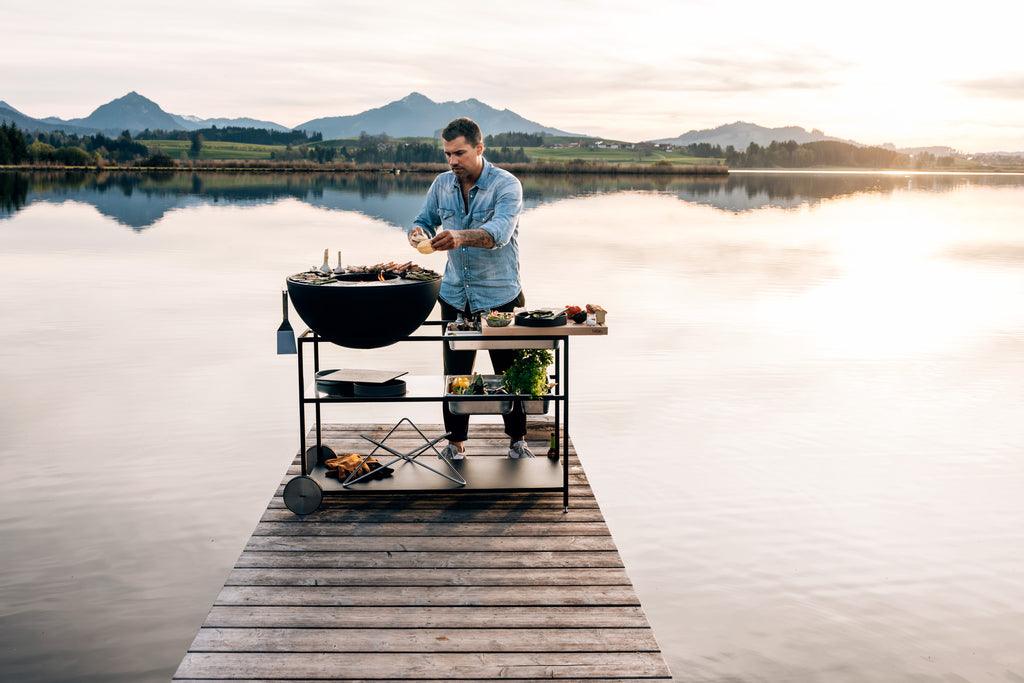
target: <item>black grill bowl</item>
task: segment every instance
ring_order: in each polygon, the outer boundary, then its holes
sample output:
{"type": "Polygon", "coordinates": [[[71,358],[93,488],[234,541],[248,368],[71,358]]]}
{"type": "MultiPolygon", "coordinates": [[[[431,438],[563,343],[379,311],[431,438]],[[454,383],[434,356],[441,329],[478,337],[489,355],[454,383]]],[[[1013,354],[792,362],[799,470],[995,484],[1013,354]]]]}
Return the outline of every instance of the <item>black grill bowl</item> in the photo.
{"type": "Polygon", "coordinates": [[[409,336],[426,320],[437,301],[441,284],[440,278],[432,281],[407,280],[393,277],[383,282],[377,281],[375,273],[341,276],[342,282],[323,285],[315,285],[287,280],[288,292],[295,310],[302,319],[317,335],[333,343],[350,348],[369,349],[387,346],[409,336]]]}

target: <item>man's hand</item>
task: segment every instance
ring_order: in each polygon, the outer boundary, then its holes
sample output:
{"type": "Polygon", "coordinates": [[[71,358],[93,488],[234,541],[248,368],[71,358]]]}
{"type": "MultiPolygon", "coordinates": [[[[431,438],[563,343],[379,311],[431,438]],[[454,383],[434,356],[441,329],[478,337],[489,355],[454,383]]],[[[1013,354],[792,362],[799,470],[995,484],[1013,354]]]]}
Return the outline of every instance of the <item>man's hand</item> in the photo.
{"type": "Polygon", "coordinates": [[[443,230],[431,240],[431,245],[435,251],[445,251],[454,249],[462,246],[463,242],[459,233],[461,231],[443,230]]]}
{"type": "Polygon", "coordinates": [[[411,246],[416,247],[418,243],[428,238],[425,232],[421,227],[417,227],[408,234],[408,241],[411,246]]]}
{"type": "Polygon", "coordinates": [[[473,247],[489,249],[494,247],[494,240],[488,232],[482,229],[470,229],[466,230],[445,230],[440,232],[431,242],[432,247],[438,251],[452,250],[461,247],[473,247]]]}

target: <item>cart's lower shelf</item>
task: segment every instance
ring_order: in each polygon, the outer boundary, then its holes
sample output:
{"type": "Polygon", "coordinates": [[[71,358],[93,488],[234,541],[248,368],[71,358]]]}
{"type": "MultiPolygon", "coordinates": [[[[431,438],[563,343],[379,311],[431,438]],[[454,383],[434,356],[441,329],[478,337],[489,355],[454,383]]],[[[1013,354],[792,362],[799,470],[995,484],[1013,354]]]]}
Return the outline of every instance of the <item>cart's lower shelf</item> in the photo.
{"type": "MultiPolygon", "coordinates": [[[[563,472],[561,462],[544,456],[534,458],[518,459],[496,456],[471,456],[463,460],[454,461],[453,465],[467,482],[466,486],[461,486],[421,467],[400,461],[390,466],[396,470],[391,477],[369,481],[361,481],[346,488],[336,479],[327,477],[327,469],[319,465],[309,474],[323,490],[324,495],[370,493],[427,492],[445,491],[450,493],[471,492],[503,492],[529,490],[542,491],[561,491],[563,483],[563,472]]],[[[451,473],[446,464],[431,453],[420,456],[421,462],[441,472],[451,473]]],[[[383,464],[391,458],[376,456],[383,464]]]]}

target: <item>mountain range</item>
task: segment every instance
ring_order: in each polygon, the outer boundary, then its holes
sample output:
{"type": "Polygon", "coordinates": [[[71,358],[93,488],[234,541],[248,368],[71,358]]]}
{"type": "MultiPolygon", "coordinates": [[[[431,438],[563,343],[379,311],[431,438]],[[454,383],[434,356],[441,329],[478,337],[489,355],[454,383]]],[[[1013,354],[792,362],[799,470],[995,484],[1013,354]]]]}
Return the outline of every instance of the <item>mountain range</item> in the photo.
{"type": "Polygon", "coordinates": [[[358,137],[361,132],[373,134],[384,133],[394,137],[434,137],[449,121],[461,116],[468,116],[477,122],[486,133],[518,132],[565,136],[579,136],[529,120],[508,109],[498,110],[473,98],[458,102],[435,102],[416,91],[401,99],[378,108],[371,109],[355,115],[317,118],[298,125],[296,129],[322,133],[325,139],[350,138],[358,137]]]}
{"type": "MultiPolygon", "coordinates": [[[[507,108],[499,110],[473,98],[460,101],[436,102],[416,91],[383,106],[350,115],[319,117],[300,124],[293,129],[323,134],[324,139],[353,138],[364,132],[371,134],[387,134],[393,137],[434,137],[447,122],[459,116],[469,116],[478,122],[485,133],[519,132],[576,137],[582,136],[530,120],[507,108]]],[[[185,131],[211,127],[233,126],[287,131],[292,129],[275,122],[248,117],[228,118],[207,118],[169,113],[151,100],[133,91],[96,108],[87,117],[68,119],[55,117],[33,118],[0,100],[0,122],[10,122],[25,130],[50,132],[61,131],[83,135],[101,132],[113,136],[126,129],[134,133],[145,129],[185,131]]],[[[737,121],[714,128],[689,131],[676,137],[656,139],[649,142],[679,145],[705,143],[744,150],[752,141],[764,147],[774,141],[783,142],[791,140],[801,143],[820,141],[838,141],[860,146],[865,144],[823,134],[822,130],[791,126],[771,128],[743,121],[737,121]]],[[[897,148],[889,143],[880,146],[909,154],[927,150],[937,154],[963,156],[947,147],[897,148]]]]}
{"type": "MultiPolygon", "coordinates": [[[[449,121],[459,116],[468,116],[476,120],[486,133],[521,132],[569,136],[576,135],[529,120],[508,109],[498,110],[474,98],[458,102],[435,102],[419,93],[414,93],[383,106],[352,115],[316,118],[294,127],[312,133],[319,132],[327,139],[358,137],[363,132],[374,134],[384,133],[395,137],[434,136],[449,121]]],[[[105,133],[115,135],[126,129],[134,133],[144,130],[193,130],[215,126],[221,127],[234,126],[287,131],[292,129],[275,122],[249,118],[205,118],[169,113],[151,100],[133,91],[98,107],[86,117],[69,119],[55,117],[33,118],[19,111],[6,102],[0,101],[0,121],[12,122],[20,128],[32,131],[60,131],[79,134],[105,133]]]]}
{"type": "Polygon", "coordinates": [[[711,129],[691,130],[675,138],[665,138],[652,141],[657,143],[678,145],[682,146],[699,143],[706,143],[714,145],[720,145],[723,149],[730,145],[741,152],[752,142],[765,147],[773,141],[783,142],[792,140],[800,144],[819,141],[837,141],[862,146],[861,143],[825,135],[821,130],[815,129],[808,131],[801,127],[793,126],[770,128],[747,122],[738,121],[711,129]]]}

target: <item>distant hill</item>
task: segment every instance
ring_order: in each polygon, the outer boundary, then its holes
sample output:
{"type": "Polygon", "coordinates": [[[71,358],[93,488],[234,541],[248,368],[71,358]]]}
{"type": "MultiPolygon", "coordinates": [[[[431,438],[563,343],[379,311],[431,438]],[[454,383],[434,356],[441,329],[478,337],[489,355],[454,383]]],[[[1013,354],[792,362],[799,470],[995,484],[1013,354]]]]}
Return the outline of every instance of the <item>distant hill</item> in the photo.
{"type": "Polygon", "coordinates": [[[165,111],[155,102],[133,91],[98,107],[87,117],[64,120],[58,117],[33,118],[22,113],[6,102],[0,101],[0,121],[10,121],[23,130],[49,132],[60,131],[82,135],[102,132],[112,135],[127,129],[134,134],[146,129],[155,130],[196,130],[215,126],[222,128],[231,126],[247,128],[255,128],[286,132],[292,129],[280,124],[246,117],[232,118],[205,118],[177,115],[165,111]]]}
{"type": "Polygon", "coordinates": [[[189,130],[196,130],[215,126],[219,128],[230,127],[235,127],[265,129],[281,132],[289,132],[290,128],[274,122],[243,117],[239,118],[211,118],[205,119],[194,116],[169,114],[182,128],[189,130]]]}
{"type": "Polygon", "coordinates": [[[59,131],[82,134],[90,134],[97,131],[65,123],[41,120],[30,117],[22,113],[4,101],[0,101],[0,122],[12,123],[22,130],[33,131],[52,132],[59,131]]]}
{"type": "Polygon", "coordinates": [[[179,130],[185,128],[169,114],[162,109],[158,104],[133,91],[125,95],[100,106],[85,118],[73,119],[61,122],[73,125],[97,129],[112,133],[116,133],[125,130],[135,132],[148,129],[179,130]]]}
{"type": "Polygon", "coordinates": [[[742,121],[737,121],[710,129],[692,130],[678,137],[661,139],[651,142],[683,146],[691,144],[706,143],[724,148],[730,145],[742,152],[752,141],[763,147],[774,141],[781,142],[793,140],[801,144],[809,142],[830,141],[839,141],[860,146],[860,143],[826,135],[818,129],[807,130],[797,126],[770,128],[742,121]]]}
{"type": "Polygon", "coordinates": [[[938,157],[963,157],[966,156],[954,148],[947,146],[913,147],[896,148],[895,146],[883,144],[880,147],[897,151],[911,156],[924,153],[931,154],[938,157]]]}
{"type": "Polygon", "coordinates": [[[358,137],[362,131],[371,134],[385,134],[395,137],[408,137],[415,136],[432,137],[452,119],[467,115],[479,124],[485,135],[504,132],[522,132],[566,136],[576,135],[529,120],[508,109],[498,110],[473,98],[458,102],[436,102],[415,91],[407,96],[383,106],[352,115],[317,118],[298,125],[294,129],[322,133],[325,139],[351,138],[358,137]]]}

